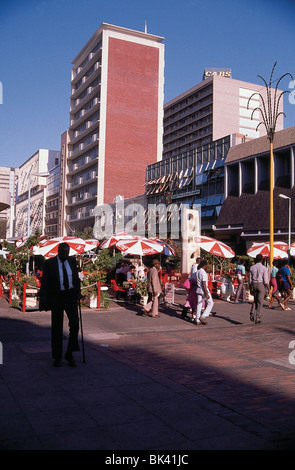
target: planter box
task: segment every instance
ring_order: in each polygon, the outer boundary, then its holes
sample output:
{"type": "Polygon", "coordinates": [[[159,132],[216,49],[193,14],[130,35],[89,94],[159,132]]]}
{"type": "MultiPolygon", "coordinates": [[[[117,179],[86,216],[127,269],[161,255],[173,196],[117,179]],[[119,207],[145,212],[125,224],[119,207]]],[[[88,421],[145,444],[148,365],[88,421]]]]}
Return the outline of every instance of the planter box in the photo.
{"type": "Polygon", "coordinates": [[[146,304],[147,306],[148,300],[148,296],[141,296],[140,303],[141,304],[145,306],[146,304]]]}
{"type": "Polygon", "coordinates": [[[37,306],[37,297],[27,297],[26,300],[26,308],[36,308],[37,306]]]}
{"type": "Polygon", "coordinates": [[[89,303],[89,308],[97,308],[97,296],[90,296],[89,303]]]}
{"type": "Polygon", "coordinates": [[[27,290],[26,288],[26,292],[27,296],[29,294],[36,294],[38,293],[38,289],[31,288],[31,290],[29,287],[27,290]]]}
{"type": "Polygon", "coordinates": [[[249,293],[251,292],[247,290],[246,293],[246,300],[250,302],[253,302],[254,300],[254,296],[249,293]]]}

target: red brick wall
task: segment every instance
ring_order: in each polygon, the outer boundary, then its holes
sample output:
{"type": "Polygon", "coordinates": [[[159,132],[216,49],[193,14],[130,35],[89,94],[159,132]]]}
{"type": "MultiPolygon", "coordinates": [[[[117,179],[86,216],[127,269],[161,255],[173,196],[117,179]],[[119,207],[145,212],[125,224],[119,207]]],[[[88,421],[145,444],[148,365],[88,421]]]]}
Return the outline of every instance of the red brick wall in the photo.
{"type": "Polygon", "coordinates": [[[147,165],[157,161],[158,96],[159,49],[152,47],[114,38],[109,38],[108,76],[107,95],[106,128],[105,169],[104,203],[112,202],[116,194],[122,194],[125,198],[137,196],[144,193],[145,171],[147,165]]]}

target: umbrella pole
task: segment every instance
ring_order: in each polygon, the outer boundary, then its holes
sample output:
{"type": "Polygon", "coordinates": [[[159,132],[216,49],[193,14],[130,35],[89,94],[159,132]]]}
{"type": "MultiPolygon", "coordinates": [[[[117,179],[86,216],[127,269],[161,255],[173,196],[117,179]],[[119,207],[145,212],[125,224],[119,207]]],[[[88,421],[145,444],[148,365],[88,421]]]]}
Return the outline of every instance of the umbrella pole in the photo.
{"type": "Polygon", "coordinates": [[[78,300],[78,304],[80,320],[81,330],[81,335],[82,347],[83,359],[83,363],[87,362],[85,360],[84,340],[83,335],[82,314],[81,313],[81,303],[79,298],[78,300]]]}

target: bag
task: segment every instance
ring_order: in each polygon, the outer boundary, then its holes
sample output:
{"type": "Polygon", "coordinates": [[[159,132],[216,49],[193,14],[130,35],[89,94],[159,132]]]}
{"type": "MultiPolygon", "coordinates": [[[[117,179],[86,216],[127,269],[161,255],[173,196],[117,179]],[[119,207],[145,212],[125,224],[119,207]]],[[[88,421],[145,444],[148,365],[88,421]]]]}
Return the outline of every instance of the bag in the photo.
{"type": "Polygon", "coordinates": [[[190,280],[188,279],[186,279],[186,280],[183,285],[183,286],[186,290],[190,290],[191,286],[190,280]]]}

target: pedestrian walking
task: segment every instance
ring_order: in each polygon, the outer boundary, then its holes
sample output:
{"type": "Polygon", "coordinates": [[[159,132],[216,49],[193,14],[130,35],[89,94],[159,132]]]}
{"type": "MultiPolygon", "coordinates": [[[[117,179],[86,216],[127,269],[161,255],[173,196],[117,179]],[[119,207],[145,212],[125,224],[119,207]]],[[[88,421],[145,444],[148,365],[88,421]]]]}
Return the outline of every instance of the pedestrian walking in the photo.
{"type": "Polygon", "coordinates": [[[269,275],[270,295],[270,301],[269,308],[274,308],[273,303],[274,299],[276,299],[280,307],[281,303],[278,297],[279,293],[277,279],[278,272],[279,270],[277,266],[278,265],[278,261],[277,260],[273,260],[273,265],[270,270],[269,275]]]}
{"type": "Polygon", "coordinates": [[[246,261],[241,258],[236,268],[236,273],[238,284],[238,286],[234,302],[235,304],[240,303],[240,297],[245,304],[246,301],[246,297],[245,278],[246,274],[245,267],[245,262],[246,261]]]}
{"type": "Polygon", "coordinates": [[[197,301],[196,288],[196,276],[198,268],[199,262],[200,264],[201,258],[197,256],[195,263],[192,265],[190,275],[188,279],[190,285],[187,298],[181,314],[182,318],[186,318],[187,316],[188,310],[191,309],[192,313],[192,320],[193,322],[196,316],[197,301]]]}
{"type": "Polygon", "coordinates": [[[250,321],[257,323],[261,323],[261,311],[267,287],[269,290],[269,280],[268,271],[266,267],[262,264],[263,258],[262,254],[258,254],[255,259],[255,263],[250,269],[249,281],[251,293],[254,297],[250,312],[250,321]]]}
{"type": "Polygon", "coordinates": [[[208,275],[206,271],[207,267],[207,260],[201,260],[198,266],[198,269],[196,274],[196,278],[197,286],[196,285],[197,303],[196,316],[195,321],[197,325],[202,325],[200,324],[206,325],[207,323],[206,319],[210,314],[212,310],[214,304],[208,285],[208,275]],[[205,301],[205,308],[202,314],[203,301],[205,301]]]}
{"type": "Polygon", "coordinates": [[[282,288],[285,293],[285,297],[283,302],[280,304],[284,311],[285,310],[290,310],[292,309],[288,307],[288,302],[292,296],[293,286],[291,278],[291,275],[287,259],[286,259],[282,261],[282,266],[280,269],[280,274],[282,282],[282,288]]]}
{"type": "Polygon", "coordinates": [[[65,358],[71,367],[77,367],[72,352],[80,350],[78,342],[79,321],[78,310],[78,301],[81,297],[80,280],[75,258],[69,256],[70,246],[66,243],[60,243],[58,250],[58,255],[45,261],[43,268],[43,274],[41,280],[39,310],[51,310],[51,337],[53,365],[60,368],[62,361],[63,319],[65,310],[69,321],[69,338],[65,358]]]}
{"type": "Polygon", "coordinates": [[[159,302],[158,303],[158,298],[162,292],[162,288],[159,276],[160,263],[156,258],[153,262],[153,267],[148,271],[147,278],[147,288],[149,297],[148,302],[144,308],[144,313],[154,318],[159,316],[158,306],[159,302]]]}

